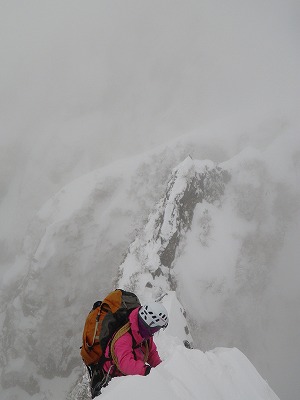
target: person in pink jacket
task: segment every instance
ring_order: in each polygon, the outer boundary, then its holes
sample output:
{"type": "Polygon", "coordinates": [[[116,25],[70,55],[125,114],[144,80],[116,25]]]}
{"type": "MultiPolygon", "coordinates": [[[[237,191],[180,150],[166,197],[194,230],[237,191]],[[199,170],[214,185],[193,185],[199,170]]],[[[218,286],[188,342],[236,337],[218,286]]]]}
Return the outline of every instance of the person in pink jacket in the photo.
{"type": "Polygon", "coordinates": [[[95,369],[91,381],[91,394],[93,398],[101,394],[101,389],[107,385],[112,377],[128,375],[140,375],[145,376],[150,373],[151,368],[155,367],[162,362],[152,336],[162,328],[166,328],[168,324],[168,313],[164,306],[160,303],[151,303],[134,309],[129,316],[129,330],[117,337],[118,333],[111,339],[106,348],[104,353],[105,361],[101,370],[95,369]]]}
{"type": "Polygon", "coordinates": [[[110,359],[104,363],[104,371],[109,373],[114,376],[131,375],[148,375],[152,367],[156,367],[162,361],[158,353],[157,348],[153,340],[154,333],[158,332],[161,328],[165,328],[168,324],[168,313],[164,306],[160,303],[151,303],[135,309],[129,315],[130,330],[117,339],[114,344],[114,351],[117,364],[110,358],[110,344],[106,347],[105,356],[110,359]]]}
{"type": "Polygon", "coordinates": [[[153,335],[161,329],[167,327],[169,320],[168,313],[164,306],[160,303],[151,303],[134,309],[129,316],[129,324],[124,332],[118,336],[119,332],[115,334],[106,347],[104,354],[105,361],[100,370],[98,367],[91,369],[91,391],[92,399],[101,394],[101,389],[109,384],[110,379],[117,376],[132,375],[148,375],[151,369],[161,363],[161,359],[159,355],[155,344],[153,340],[153,335]]]}

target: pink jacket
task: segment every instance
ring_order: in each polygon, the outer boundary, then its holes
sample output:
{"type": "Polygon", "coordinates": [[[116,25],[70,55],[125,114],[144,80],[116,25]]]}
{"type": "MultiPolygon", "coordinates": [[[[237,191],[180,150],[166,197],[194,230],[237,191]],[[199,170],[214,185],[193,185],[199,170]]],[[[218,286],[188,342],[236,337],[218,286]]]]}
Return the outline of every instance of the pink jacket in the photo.
{"type": "MultiPolygon", "coordinates": [[[[147,365],[144,362],[144,338],[139,334],[138,319],[138,314],[139,308],[135,308],[131,313],[129,317],[129,321],[131,325],[131,333],[130,331],[121,336],[115,343],[115,353],[118,359],[121,371],[126,375],[145,375],[147,365]]],[[[151,367],[155,367],[162,362],[161,361],[155,344],[152,337],[148,340],[149,350],[149,354],[147,362],[151,367]]],[[[104,363],[104,370],[107,372],[112,364],[110,360],[104,363]]],[[[110,342],[105,351],[105,356],[109,358],[110,342]]],[[[113,374],[118,376],[123,375],[116,368],[113,374]]]]}

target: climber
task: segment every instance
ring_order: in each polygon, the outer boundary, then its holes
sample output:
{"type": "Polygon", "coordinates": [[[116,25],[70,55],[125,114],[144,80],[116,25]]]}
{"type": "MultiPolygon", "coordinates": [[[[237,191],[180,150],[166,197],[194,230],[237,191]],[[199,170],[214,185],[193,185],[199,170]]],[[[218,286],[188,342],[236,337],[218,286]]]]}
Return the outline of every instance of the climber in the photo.
{"type": "Polygon", "coordinates": [[[119,338],[115,336],[105,350],[105,355],[109,360],[104,363],[103,369],[112,376],[133,375],[148,375],[151,369],[161,363],[161,359],[159,355],[152,336],[162,328],[166,328],[168,324],[168,313],[164,306],[160,303],[155,302],[134,309],[129,316],[130,330],[124,334],[121,334],[119,338]]]}
{"type": "Polygon", "coordinates": [[[93,398],[101,394],[101,389],[106,386],[113,377],[128,375],[140,375],[147,376],[150,372],[151,368],[155,367],[162,362],[152,336],[162,328],[165,329],[168,324],[168,313],[164,306],[160,303],[155,302],[135,308],[130,313],[128,319],[129,328],[125,326],[116,332],[106,347],[104,355],[104,361],[100,370],[96,365],[90,367],[91,373],[91,393],[93,398]]]}

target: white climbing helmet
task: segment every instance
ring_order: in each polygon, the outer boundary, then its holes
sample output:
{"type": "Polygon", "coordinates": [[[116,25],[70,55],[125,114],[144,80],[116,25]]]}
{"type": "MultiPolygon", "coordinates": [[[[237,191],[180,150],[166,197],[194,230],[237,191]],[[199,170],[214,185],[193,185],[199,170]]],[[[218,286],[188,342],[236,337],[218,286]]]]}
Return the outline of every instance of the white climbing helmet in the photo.
{"type": "Polygon", "coordinates": [[[141,307],[139,311],[139,316],[149,328],[166,328],[168,324],[169,320],[168,317],[168,313],[166,309],[162,304],[157,302],[153,302],[148,304],[141,307]]]}

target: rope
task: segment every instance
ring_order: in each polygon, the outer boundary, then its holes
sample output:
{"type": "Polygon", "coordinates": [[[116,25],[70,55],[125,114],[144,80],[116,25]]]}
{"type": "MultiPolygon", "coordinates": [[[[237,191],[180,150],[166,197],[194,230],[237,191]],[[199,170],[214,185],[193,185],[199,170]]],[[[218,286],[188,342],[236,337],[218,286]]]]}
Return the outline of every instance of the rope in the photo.
{"type": "MultiPolygon", "coordinates": [[[[127,323],[117,331],[112,340],[111,345],[111,355],[114,363],[120,372],[124,375],[126,375],[120,368],[118,359],[115,353],[115,343],[120,337],[126,333],[131,329],[130,324],[130,322],[127,323]]],[[[147,342],[146,340],[145,345],[144,362],[148,361],[149,351],[148,340],[147,342]]]]}
{"type": "Polygon", "coordinates": [[[105,377],[105,379],[103,383],[103,387],[107,386],[111,379],[112,379],[111,373],[112,369],[113,371],[114,365],[111,365],[108,371],[104,377],[105,377]]]}

